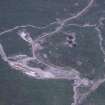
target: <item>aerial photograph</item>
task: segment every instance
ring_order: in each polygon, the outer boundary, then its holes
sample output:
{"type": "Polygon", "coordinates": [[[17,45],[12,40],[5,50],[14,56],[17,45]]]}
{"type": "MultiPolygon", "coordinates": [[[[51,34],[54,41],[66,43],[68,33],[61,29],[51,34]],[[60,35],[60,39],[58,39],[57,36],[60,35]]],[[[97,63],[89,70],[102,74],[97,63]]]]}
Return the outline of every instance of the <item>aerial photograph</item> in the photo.
{"type": "Polygon", "coordinates": [[[105,0],[0,0],[0,105],[105,105],[105,0]]]}

